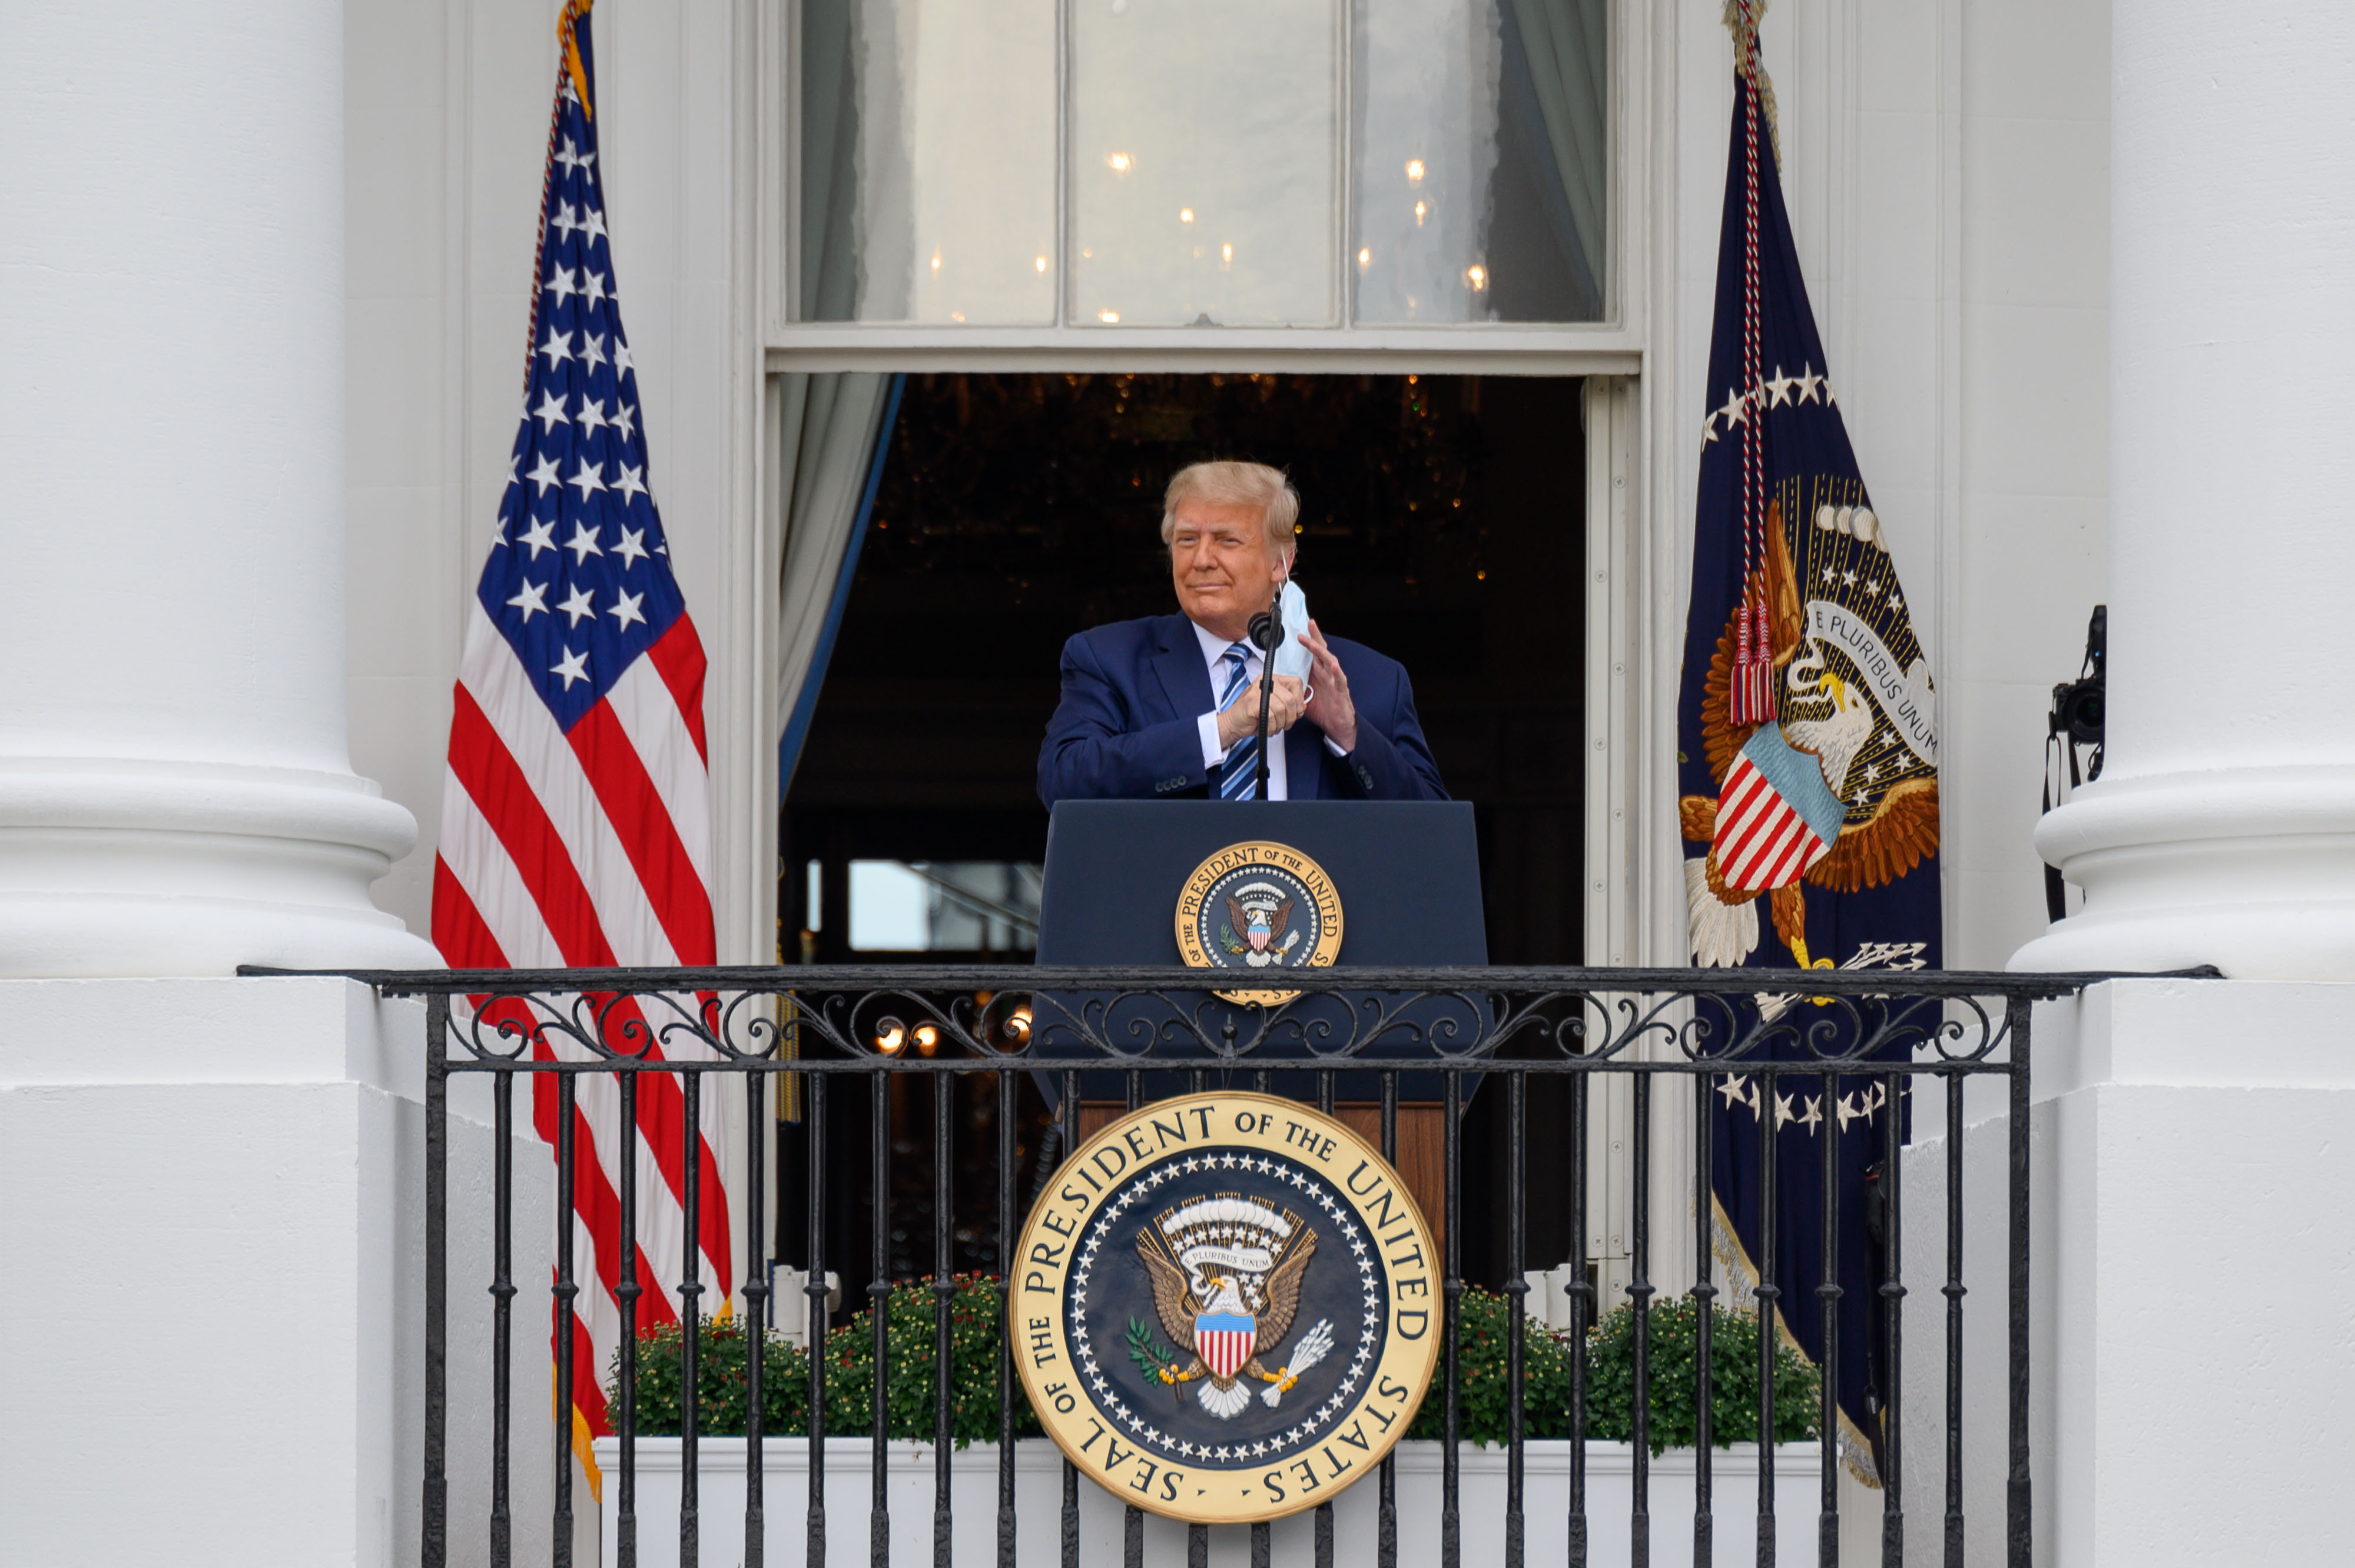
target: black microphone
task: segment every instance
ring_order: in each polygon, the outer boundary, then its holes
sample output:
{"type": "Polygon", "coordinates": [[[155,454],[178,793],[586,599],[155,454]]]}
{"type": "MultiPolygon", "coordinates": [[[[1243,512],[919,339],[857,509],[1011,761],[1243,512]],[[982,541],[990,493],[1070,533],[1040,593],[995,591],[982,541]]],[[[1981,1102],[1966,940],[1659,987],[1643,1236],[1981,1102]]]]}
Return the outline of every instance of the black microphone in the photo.
{"type": "Polygon", "coordinates": [[[1273,655],[1284,640],[1284,630],[1273,606],[1253,617],[1247,628],[1247,639],[1263,652],[1263,671],[1260,682],[1260,703],[1257,722],[1257,752],[1254,799],[1264,801],[1268,799],[1270,767],[1268,743],[1269,713],[1275,674],[1273,655]]]}

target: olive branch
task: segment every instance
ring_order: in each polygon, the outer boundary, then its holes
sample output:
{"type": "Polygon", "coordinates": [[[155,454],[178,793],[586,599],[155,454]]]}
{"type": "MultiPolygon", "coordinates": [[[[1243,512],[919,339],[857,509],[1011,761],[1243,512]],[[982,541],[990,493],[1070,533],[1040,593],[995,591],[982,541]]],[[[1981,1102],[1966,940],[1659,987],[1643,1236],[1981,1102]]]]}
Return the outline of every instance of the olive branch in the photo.
{"type": "Polygon", "coordinates": [[[1157,1384],[1166,1382],[1165,1372],[1174,1361],[1174,1355],[1163,1351],[1150,1325],[1135,1318],[1130,1318],[1125,1338],[1129,1356],[1149,1383],[1157,1384]]]}

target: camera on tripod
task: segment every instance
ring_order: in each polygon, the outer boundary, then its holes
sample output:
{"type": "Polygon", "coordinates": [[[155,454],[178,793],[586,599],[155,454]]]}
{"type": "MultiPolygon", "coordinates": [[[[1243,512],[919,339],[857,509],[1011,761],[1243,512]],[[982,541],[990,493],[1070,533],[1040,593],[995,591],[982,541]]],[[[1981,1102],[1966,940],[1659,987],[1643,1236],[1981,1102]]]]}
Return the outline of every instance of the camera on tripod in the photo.
{"type": "MultiPolygon", "coordinates": [[[[2106,606],[2096,605],[2090,616],[2084,658],[2078,679],[2054,686],[2049,722],[2042,810],[2049,812],[2067,790],[2101,777],[2105,738],[2106,606]],[[2081,776],[2078,751],[2080,747],[2091,747],[2091,756],[2081,776]]],[[[2065,917],[2065,885],[2059,868],[2047,864],[2045,874],[2048,913],[2053,922],[2065,917]]]]}

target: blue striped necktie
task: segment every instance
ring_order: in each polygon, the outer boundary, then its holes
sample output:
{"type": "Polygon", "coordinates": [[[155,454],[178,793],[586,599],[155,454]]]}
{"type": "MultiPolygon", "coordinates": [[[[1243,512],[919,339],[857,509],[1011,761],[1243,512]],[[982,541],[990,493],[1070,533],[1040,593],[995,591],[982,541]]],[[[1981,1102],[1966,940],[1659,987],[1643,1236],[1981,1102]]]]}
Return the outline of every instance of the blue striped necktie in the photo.
{"type": "MultiPolygon", "coordinates": [[[[1220,800],[1253,799],[1256,792],[1258,739],[1255,729],[1234,743],[1223,758],[1218,792],[1220,800]]],[[[1251,683],[1248,669],[1250,647],[1240,641],[1228,649],[1223,657],[1223,686],[1217,708],[1221,713],[1233,705],[1251,683]]]]}

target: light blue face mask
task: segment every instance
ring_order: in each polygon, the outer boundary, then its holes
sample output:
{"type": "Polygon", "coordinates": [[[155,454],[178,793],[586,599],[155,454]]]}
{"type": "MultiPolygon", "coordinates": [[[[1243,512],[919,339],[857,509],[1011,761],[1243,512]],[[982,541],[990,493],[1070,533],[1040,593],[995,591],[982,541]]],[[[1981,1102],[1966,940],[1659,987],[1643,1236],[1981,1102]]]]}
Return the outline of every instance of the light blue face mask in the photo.
{"type": "Polygon", "coordinates": [[[1295,583],[1287,578],[1281,591],[1280,614],[1285,638],[1273,655],[1276,674],[1294,676],[1306,683],[1312,665],[1311,656],[1303,640],[1308,622],[1305,595],[1295,583]]]}

